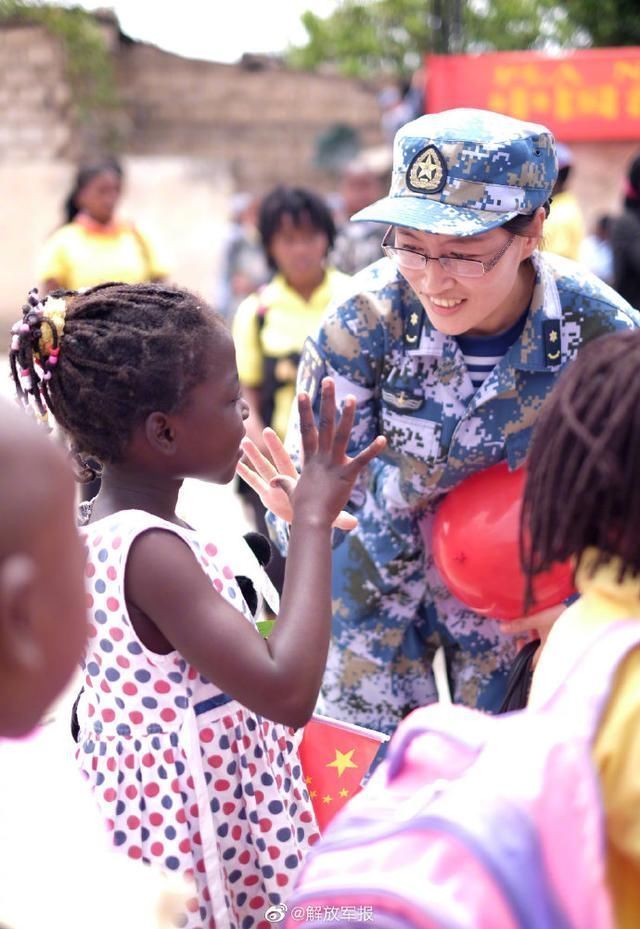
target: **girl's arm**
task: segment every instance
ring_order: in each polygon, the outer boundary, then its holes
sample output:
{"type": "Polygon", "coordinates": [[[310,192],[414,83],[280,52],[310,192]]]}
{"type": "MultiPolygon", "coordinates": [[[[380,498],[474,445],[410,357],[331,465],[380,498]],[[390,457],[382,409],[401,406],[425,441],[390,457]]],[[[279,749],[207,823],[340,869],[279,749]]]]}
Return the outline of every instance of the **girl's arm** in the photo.
{"type": "Polygon", "coordinates": [[[280,616],[268,641],[264,639],[214,588],[185,541],[167,530],[150,530],[136,539],[129,554],[126,571],[126,598],[130,611],[142,612],[181,655],[210,681],[251,710],[278,722],[298,727],[308,721],[316,702],[326,661],[331,625],[331,525],[348,499],[355,479],[371,459],[384,447],[384,439],[378,438],[352,460],[345,455],[356,406],[353,398],[346,399],[342,416],[336,425],[335,394],[331,380],[323,381],[319,429],[315,425],[308,396],[300,395],[299,403],[305,464],[301,477],[293,491],[291,537],[280,616]]]}

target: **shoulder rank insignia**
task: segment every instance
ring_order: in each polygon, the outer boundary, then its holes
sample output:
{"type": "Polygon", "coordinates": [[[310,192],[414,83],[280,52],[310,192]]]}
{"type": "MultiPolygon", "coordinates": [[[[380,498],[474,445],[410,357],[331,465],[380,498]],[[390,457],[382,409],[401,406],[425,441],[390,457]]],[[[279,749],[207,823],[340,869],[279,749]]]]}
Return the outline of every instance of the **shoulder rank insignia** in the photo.
{"type": "Polygon", "coordinates": [[[443,155],[435,145],[429,144],[413,158],[406,172],[406,183],[408,188],[419,193],[437,193],[444,188],[447,178],[447,166],[443,155]]]}
{"type": "Polygon", "coordinates": [[[404,337],[404,345],[405,351],[418,348],[419,343],[424,321],[424,311],[422,307],[411,311],[405,324],[404,337]]]}
{"type": "Polygon", "coordinates": [[[391,388],[387,387],[382,389],[382,400],[393,410],[400,413],[416,411],[424,405],[425,399],[421,393],[413,392],[400,388],[391,388]]]}
{"type": "Polygon", "coordinates": [[[316,399],[321,382],[326,372],[326,366],[325,362],[312,338],[308,337],[304,343],[303,350],[298,369],[297,384],[297,392],[307,392],[313,404],[316,399]]]}
{"type": "Polygon", "coordinates": [[[549,319],[542,322],[543,343],[545,356],[545,364],[555,366],[561,363],[560,320],[549,319]]]}

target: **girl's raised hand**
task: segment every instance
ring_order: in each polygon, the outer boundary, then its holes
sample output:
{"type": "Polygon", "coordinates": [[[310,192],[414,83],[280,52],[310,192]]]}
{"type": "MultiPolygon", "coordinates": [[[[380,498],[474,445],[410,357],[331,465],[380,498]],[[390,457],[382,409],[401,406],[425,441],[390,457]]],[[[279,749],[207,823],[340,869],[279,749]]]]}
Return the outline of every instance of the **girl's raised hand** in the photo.
{"type": "Polygon", "coordinates": [[[324,378],[322,385],[319,426],[315,423],[310,398],[305,394],[298,395],[298,405],[305,477],[302,487],[298,488],[300,476],[279,438],[271,429],[264,430],[264,438],[271,460],[262,454],[250,440],[244,440],[243,448],[246,458],[238,465],[237,472],[260,496],[265,506],[277,516],[289,522],[293,519],[293,506],[314,508],[320,518],[328,513],[332,514],[332,525],[343,530],[352,530],[357,524],[357,518],[341,509],[347,502],[356,479],[367,464],[385,447],[386,439],[378,437],[354,458],[348,458],[346,452],[355,415],[355,398],[347,396],[340,419],[336,422],[335,386],[331,378],[324,378]],[[334,501],[341,502],[336,512],[334,501]]]}

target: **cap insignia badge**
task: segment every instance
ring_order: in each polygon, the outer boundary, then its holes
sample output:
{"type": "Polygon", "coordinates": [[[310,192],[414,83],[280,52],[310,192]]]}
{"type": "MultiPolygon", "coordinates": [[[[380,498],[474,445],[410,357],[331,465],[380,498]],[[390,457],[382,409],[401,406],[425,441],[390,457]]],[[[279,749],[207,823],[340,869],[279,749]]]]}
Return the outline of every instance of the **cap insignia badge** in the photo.
{"type": "Polygon", "coordinates": [[[426,148],[422,149],[412,160],[407,170],[406,177],[407,186],[412,190],[419,193],[437,193],[442,190],[445,185],[447,177],[447,166],[443,155],[435,145],[429,144],[426,148]]]}

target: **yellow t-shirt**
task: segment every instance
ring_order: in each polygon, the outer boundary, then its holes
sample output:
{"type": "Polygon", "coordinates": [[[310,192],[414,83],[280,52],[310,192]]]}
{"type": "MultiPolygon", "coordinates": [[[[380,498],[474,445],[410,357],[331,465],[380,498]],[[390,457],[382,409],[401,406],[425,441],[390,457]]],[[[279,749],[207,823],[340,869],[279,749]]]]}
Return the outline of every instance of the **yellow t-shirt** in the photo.
{"type": "Polygon", "coordinates": [[[584,223],[581,210],[576,197],[571,191],[565,191],[553,196],[549,216],[544,224],[543,237],[543,249],[576,261],[579,260],[580,247],[584,237],[584,223]]]}
{"type": "Polygon", "coordinates": [[[239,306],[234,319],[233,330],[239,378],[242,385],[257,389],[264,385],[264,359],[282,359],[279,380],[288,382],[275,391],[273,417],[270,425],[283,439],[286,432],[291,407],[295,394],[295,367],[289,356],[299,356],[307,336],[315,336],[325,311],[331,303],[345,295],[350,281],[350,277],[330,268],[325,274],[324,280],[314,291],[307,302],[299,293],[291,288],[281,274],[277,274],[264,288],[246,298],[239,306]],[[264,309],[264,324],[260,329],[257,319],[258,310],[264,309]]]}
{"type": "Polygon", "coordinates": [[[167,276],[167,268],[147,235],[143,235],[137,227],[127,223],[112,223],[104,230],[93,227],[96,225],[76,220],[56,230],[45,244],[38,263],[38,277],[40,281],[55,280],[66,289],[79,290],[109,281],[128,283],[139,283],[167,276]]]}
{"type": "MultiPolygon", "coordinates": [[[[640,925],[640,647],[629,654],[618,671],[607,706],[595,740],[593,758],[600,777],[606,817],[608,879],[615,912],[615,924],[618,929],[638,929],[640,925]]],[[[585,556],[577,573],[577,584],[582,596],[562,614],[553,627],[541,655],[533,677],[529,704],[536,704],[538,692],[546,692],[552,682],[565,672],[581,643],[591,638],[599,628],[616,620],[640,621],[640,578],[627,578],[621,585],[617,580],[618,563],[614,561],[598,569],[593,579],[588,576],[588,565],[596,553],[590,550],[585,556]]]]}

